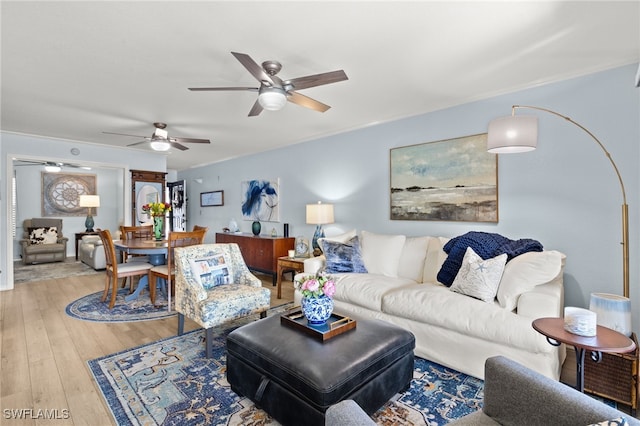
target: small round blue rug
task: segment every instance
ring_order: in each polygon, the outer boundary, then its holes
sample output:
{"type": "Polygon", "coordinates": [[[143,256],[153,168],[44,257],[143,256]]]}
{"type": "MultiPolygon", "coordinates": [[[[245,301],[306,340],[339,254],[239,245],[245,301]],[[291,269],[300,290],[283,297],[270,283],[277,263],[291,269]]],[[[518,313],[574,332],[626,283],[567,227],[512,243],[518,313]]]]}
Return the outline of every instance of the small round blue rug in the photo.
{"type": "Polygon", "coordinates": [[[174,310],[167,312],[167,302],[166,298],[162,292],[157,292],[156,297],[156,307],[151,304],[148,293],[144,292],[141,296],[134,300],[129,302],[125,301],[125,296],[129,294],[129,290],[125,288],[118,290],[115,304],[112,310],[109,309],[109,296],[105,302],[101,302],[102,291],[85,296],[71,303],[66,307],[65,312],[71,317],[85,321],[100,322],[129,322],[155,320],[174,316],[178,313],[174,310]]]}

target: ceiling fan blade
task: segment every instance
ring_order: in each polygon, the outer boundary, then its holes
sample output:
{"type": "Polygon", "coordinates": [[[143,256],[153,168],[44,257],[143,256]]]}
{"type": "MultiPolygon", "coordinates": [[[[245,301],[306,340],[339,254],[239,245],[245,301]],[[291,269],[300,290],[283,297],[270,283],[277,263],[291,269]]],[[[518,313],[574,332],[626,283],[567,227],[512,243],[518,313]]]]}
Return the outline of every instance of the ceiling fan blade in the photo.
{"type": "Polygon", "coordinates": [[[288,91],[287,100],[298,105],[320,112],[324,112],[331,108],[331,107],[327,105],[308,97],[293,91],[289,92],[288,91]]]}
{"type": "Polygon", "coordinates": [[[269,85],[273,85],[273,81],[271,77],[266,73],[264,69],[253,60],[249,55],[235,52],[231,52],[236,58],[259,82],[264,83],[266,82],[269,85]]]}
{"type": "Polygon", "coordinates": [[[144,136],[134,135],[118,133],[110,132],[101,132],[104,134],[110,134],[114,135],[127,136],[141,138],[147,138],[144,136]]]}
{"type": "Polygon", "coordinates": [[[322,85],[334,83],[346,80],[348,80],[346,73],[342,70],[307,76],[297,78],[285,81],[293,86],[294,91],[322,85]]]}
{"type": "Polygon", "coordinates": [[[209,144],[211,140],[205,139],[184,138],[177,137],[173,138],[174,137],[170,138],[170,142],[194,143],[198,143],[209,144]]]}
{"type": "Polygon", "coordinates": [[[250,117],[259,115],[263,110],[263,108],[260,104],[258,100],[256,100],[248,115],[250,117]]]}
{"type": "Polygon", "coordinates": [[[198,88],[188,88],[188,90],[193,91],[252,91],[256,92],[260,89],[259,88],[251,87],[202,87],[198,88]]]}
{"type": "Polygon", "coordinates": [[[176,148],[182,151],[188,150],[188,147],[185,146],[180,144],[180,143],[172,141],[169,141],[170,145],[174,148],[176,148]]]}
{"type": "Polygon", "coordinates": [[[146,140],[143,140],[145,141],[136,142],[136,143],[129,144],[126,146],[135,146],[147,143],[150,141],[146,140]]]}

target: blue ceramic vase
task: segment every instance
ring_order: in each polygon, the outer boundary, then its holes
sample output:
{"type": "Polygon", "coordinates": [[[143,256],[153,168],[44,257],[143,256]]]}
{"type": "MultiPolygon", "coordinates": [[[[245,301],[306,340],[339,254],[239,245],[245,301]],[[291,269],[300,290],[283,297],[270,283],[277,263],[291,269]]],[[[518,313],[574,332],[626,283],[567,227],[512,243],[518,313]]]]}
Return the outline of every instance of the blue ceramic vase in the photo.
{"type": "Polygon", "coordinates": [[[301,303],[302,311],[310,325],[323,325],[330,317],[333,311],[334,306],[333,299],[327,296],[323,295],[319,297],[310,297],[302,296],[301,303]]]}

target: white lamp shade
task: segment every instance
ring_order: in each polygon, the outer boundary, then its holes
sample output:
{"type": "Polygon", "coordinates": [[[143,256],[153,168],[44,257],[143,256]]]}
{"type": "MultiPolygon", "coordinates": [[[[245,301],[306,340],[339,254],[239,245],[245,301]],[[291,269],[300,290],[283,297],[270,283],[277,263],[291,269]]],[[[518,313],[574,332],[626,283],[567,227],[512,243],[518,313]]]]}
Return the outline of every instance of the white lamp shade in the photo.
{"type": "Polygon", "coordinates": [[[537,145],[538,129],[538,120],[537,116],[530,116],[522,115],[520,116],[511,116],[498,118],[493,120],[489,123],[487,148],[487,152],[499,154],[527,152],[535,149],[537,145]]]}
{"type": "Polygon", "coordinates": [[[99,207],[100,205],[100,199],[99,195],[80,195],[79,206],[82,207],[99,207]]]}
{"type": "Polygon", "coordinates": [[[286,96],[283,90],[278,88],[263,88],[260,93],[258,99],[259,104],[266,110],[279,110],[283,108],[286,104],[287,100],[286,96]]]}
{"type": "Polygon", "coordinates": [[[629,298],[612,294],[602,293],[592,293],[590,297],[590,305],[589,310],[597,313],[597,324],[614,330],[620,332],[626,336],[630,336],[632,332],[631,325],[631,303],[629,298]]]}
{"type": "Polygon", "coordinates": [[[334,209],[332,204],[326,204],[319,203],[315,204],[306,204],[306,224],[314,224],[318,225],[334,223],[334,209]]]}

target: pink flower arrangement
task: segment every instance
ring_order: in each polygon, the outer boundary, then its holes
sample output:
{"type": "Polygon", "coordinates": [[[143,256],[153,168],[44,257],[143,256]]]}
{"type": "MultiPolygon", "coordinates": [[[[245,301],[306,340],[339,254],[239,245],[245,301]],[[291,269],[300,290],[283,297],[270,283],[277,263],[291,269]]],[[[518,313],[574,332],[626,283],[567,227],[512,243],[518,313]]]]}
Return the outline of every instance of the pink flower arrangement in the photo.
{"type": "Polygon", "coordinates": [[[301,292],[306,297],[319,297],[323,295],[331,298],[335,293],[336,289],[335,286],[335,282],[331,276],[320,274],[318,275],[313,275],[305,276],[298,280],[293,281],[295,288],[301,292]]]}

